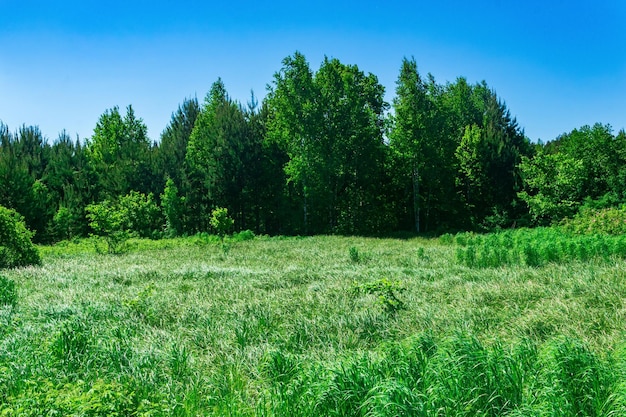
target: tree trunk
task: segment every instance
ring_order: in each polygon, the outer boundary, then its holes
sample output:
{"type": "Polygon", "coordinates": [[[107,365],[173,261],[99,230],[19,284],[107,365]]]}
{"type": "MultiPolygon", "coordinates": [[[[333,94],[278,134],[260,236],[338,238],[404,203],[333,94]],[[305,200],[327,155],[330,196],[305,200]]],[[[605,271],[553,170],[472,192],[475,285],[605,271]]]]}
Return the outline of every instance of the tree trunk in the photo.
{"type": "Polygon", "coordinates": [[[415,231],[420,234],[420,210],[419,197],[420,199],[419,192],[419,175],[418,168],[416,163],[414,163],[413,172],[413,195],[414,213],[415,231]]]}

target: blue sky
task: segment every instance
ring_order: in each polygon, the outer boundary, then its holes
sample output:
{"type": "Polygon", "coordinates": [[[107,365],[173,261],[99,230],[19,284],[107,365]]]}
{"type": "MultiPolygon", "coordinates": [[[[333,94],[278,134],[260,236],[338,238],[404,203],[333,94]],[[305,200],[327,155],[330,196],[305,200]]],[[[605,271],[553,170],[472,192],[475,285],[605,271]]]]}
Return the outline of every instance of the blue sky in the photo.
{"type": "Polygon", "coordinates": [[[22,124],[37,125],[52,142],[63,129],[82,138],[90,137],[101,113],[110,108],[131,105],[148,126],[150,137],[155,141],[171,119],[171,115],[186,97],[204,98],[212,83],[221,76],[231,97],[247,103],[252,89],[261,98],[274,73],[280,69],[282,59],[298,50],[304,54],[315,71],[325,55],[376,74],[392,100],[402,57],[414,57],[422,74],[432,73],[440,84],[464,76],[471,82],[486,81],[506,103],[531,140],[550,140],[577,127],[598,122],[611,124],[616,132],[626,126],[626,4],[623,0],[569,1],[386,1],[325,1],[309,2],[285,1],[175,2],[153,1],[121,2],[0,0],[0,119],[14,131],[22,124]]]}

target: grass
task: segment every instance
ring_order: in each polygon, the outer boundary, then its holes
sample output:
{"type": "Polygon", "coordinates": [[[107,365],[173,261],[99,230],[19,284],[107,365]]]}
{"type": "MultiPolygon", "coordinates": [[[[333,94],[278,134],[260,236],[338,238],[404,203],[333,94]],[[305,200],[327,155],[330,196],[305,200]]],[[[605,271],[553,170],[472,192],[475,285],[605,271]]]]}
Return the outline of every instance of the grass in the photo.
{"type": "Polygon", "coordinates": [[[531,267],[520,262],[492,267],[469,266],[457,257],[458,238],[430,239],[378,239],[320,236],[312,237],[234,239],[223,244],[207,235],[161,241],[131,240],[124,255],[97,254],[90,239],[41,248],[42,266],[1,271],[8,302],[0,303],[0,415],[17,416],[44,415],[229,416],[377,416],[422,415],[427,416],[626,415],[626,263],[620,257],[570,258],[531,267]]]}

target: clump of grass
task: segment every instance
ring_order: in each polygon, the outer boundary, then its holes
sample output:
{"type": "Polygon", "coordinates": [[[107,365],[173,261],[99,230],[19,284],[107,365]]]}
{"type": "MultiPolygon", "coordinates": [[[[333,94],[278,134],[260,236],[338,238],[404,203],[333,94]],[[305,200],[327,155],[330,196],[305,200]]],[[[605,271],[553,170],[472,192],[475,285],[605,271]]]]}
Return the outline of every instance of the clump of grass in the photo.
{"type": "Polygon", "coordinates": [[[358,248],[351,246],[349,249],[349,257],[351,262],[357,264],[355,263],[359,263],[361,261],[361,257],[358,248]]]}
{"type": "Polygon", "coordinates": [[[79,317],[73,317],[61,323],[52,344],[52,352],[55,357],[63,362],[64,366],[70,369],[74,369],[82,363],[89,349],[92,342],[91,330],[83,318],[79,317]]]}
{"type": "Polygon", "coordinates": [[[464,233],[457,235],[455,239],[458,246],[457,251],[457,260],[466,266],[483,268],[498,267],[509,265],[522,265],[534,267],[541,266],[551,263],[564,263],[574,261],[607,260],[613,257],[622,258],[626,256],[626,235],[613,236],[605,235],[580,235],[572,234],[558,228],[540,228],[536,229],[524,229],[510,230],[484,235],[464,233]]]}
{"type": "Polygon", "coordinates": [[[9,279],[2,275],[0,275],[0,306],[4,306],[2,305],[13,307],[17,304],[17,292],[15,287],[15,283],[13,280],[9,279]]]}
{"type": "Polygon", "coordinates": [[[590,416],[621,415],[625,395],[620,384],[620,376],[610,371],[613,358],[601,359],[579,341],[570,339],[557,339],[540,347],[526,339],[508,347],[496,342],[487,346],[471,336],[461,333],[449,339],[438,341],[425,334],[402,343],[385,344],[378,352],[356,354],[331,364],[317,364],[295,367],[279,352],[273,353],[268,364],[272,371],[266,374],[273,387],[273,399],[283,399],[271,402],[275,415],[293,415],[360,416],[364,415],[391,416],[411,415],[420,416],[441,415],[468,416],[539,415],[590,416]],[[298,388],[305,380],[309,389],[303,392],[298,388]],[[300,395],[296,399],[291,395],[297,390],[300,395]]]}

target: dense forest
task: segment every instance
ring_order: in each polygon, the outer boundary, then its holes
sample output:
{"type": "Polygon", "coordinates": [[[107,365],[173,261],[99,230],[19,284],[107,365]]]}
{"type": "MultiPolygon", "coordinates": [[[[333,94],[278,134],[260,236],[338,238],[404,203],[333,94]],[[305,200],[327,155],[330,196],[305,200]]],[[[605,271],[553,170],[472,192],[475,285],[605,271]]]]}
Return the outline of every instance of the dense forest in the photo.
{"type": "Polygon", "coordinates": [[[152,142],[147,135],[147,128],[131,107],[107,109],[100,117],[90,139],[73,139],[63,132],[51,144],[36,126],[23,126],[14,131],[0,122],[0,205],[19,212],[39,243],[47,243],[96,233],[99,221],[117,222],[118,227],[144,237],[188,235],[211,230],[210,217],[216,207],[228,208],[236,229],[265,234],[380,234],[402,231],[429,233],[464,230],[479,230],[551,224],[577,213],[583,207],[606,208],[626,203],[626,133],[601,124],[578,128],[547,143],[531,143],[505,104],[485,82],[470,85],[464,77],[444,84],[419,73],[415,60],[403,60],[391,105],[384,100],[384,89],[375,75],[327,57],[315,72],[300,52],[286,58],[268,88],[267,96],[259,103],[253,95],[246,106],[230,98],[222,80],[215,81],[201,104],[197,99],[184,99],[158,141],[152,142]]]}

